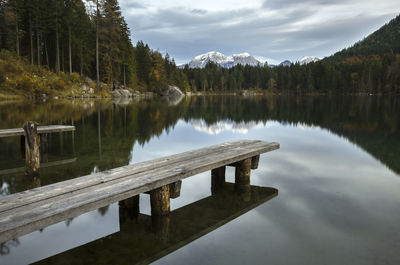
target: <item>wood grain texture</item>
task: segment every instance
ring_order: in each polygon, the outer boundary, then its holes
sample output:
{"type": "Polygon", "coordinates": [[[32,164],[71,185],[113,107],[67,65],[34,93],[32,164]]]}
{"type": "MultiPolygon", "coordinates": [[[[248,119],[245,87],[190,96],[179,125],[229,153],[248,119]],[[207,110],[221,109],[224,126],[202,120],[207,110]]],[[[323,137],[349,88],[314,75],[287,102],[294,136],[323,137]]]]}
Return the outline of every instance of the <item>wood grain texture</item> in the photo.
{"type": "Polygon", "coordinates": [[[247,140],[222,144],[167,157],[109,170],[101,173],[86,176],[7,196],[0,199],[0,243],[5,241],[92,210],[126,199],[144,192],[150,191],[200,173],[250,158],[257,155],[274,150],[279,148],[279,144],[260,141],[252,141],[247,140]]]}
{"type": "Polygon", "coordinates": [[[166,215],[170,213],[170,187],[169,185],[165,185],[151,191],[150,193],[151,211],[152,215],[161,216],[166,215]]]}

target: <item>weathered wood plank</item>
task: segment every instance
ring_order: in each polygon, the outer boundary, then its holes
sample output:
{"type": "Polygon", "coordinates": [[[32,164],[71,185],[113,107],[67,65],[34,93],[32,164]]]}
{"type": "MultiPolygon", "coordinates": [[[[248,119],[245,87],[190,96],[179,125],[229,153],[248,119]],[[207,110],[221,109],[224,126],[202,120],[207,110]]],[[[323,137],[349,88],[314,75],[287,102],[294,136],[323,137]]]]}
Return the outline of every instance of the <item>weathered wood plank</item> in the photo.
{"type": "MultiPolygon", "coordinates": [[[[11,209],[6,206],[2,209],[8,209],[0,213],[0,242],[2,242],[33,231],[49,225],[81,214],[139,194],[151,190],[167,185],[193,175],[252,157],[259,154],[274,150],[279,148],[279,144],[259,141],[252,141],[247,144],[236,146],[222,152],[216,152],[201,156],[195,160],[191,159],[185,160],[177,164],[169,164],[162,167],[146,171],[141,171],[133,175],[125,175],[125,177],[102,182],[96,185],[50,197],[26,205],[21,202],[19,207],[11,209]]],[[[25,195],[31,193],[25,191],[25,195]]],[[[40,196],[40,193],[35,196],[40,196]]]]}
{"type": "MultiPolygon", "coordinates": [[[[38,126],[37,128],[38,134],[50,133],[63,132],[71,131],[75,131],[75,126],[54,125],[53,125],[50,125],[46,126],[38,126]]],[[[4,129],[0,130],[0,138],[4,137],[19,136],[23,136],[24,132],[23,128],[14,128],[12,129],[4,129]]]]}
{"type": "Polygon", "coordinates": [[[82,189],[87,187],[92,186],[143,172],[147,172],[169,165],[180,163],[187,160],[196,159],[200,157],[215,153],[217,151],[221,152],[228,151],[232,148],[242,146],[246,148],[251,144],[256,144],[254,141],[243,140],[241,141],[231,142],[186,152],[179,154],[161,158],[150,161],[143,162],[108,170],[98,173],[73,179],[39,188],[10,195],[0,200],[0,212],[25,205],[33,202],[49,198],[65,193],[82,189]]]}

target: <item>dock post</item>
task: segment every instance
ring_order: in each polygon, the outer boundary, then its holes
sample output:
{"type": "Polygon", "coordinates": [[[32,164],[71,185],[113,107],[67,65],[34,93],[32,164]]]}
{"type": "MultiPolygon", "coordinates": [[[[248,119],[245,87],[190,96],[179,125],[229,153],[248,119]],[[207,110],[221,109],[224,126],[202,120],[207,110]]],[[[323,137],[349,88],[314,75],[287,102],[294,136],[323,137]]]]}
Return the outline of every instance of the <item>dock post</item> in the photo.
{"type": "Polygon", "coordinates": [[[235,190],[240,194],[244,201],[249,201],[251,198],[250,175],[252,162],[252,158],[248,158],[239,162],[237,162],[235,170],[235,190]]]}
{"type": "Polygon", "coordinates": [[[169,184],[170,194],[170,198],[174,199],[180,197],[181,188],[182,182],[180,179],[179,181],[169,184]]]}
{"type": "Polygon", "coordinates": [[[251,169],[257,169],[259,164],[260,155],[255,155],[257,156],[253,156],[251,160],[251,169]]]}
{"type": "Polygon", "coordinates": [[[215,193],[222,188],[225,182],[225,176],[226,168],[227,167],[223,166],[222,167],[211,170],[211,191],[213,195],[215,193]]]}
{"type": "Polygon", "coordinates": [[[27,174],[32,176],[37,175],[39,174],[40,162],[40,142],[39,137],[37,131],[37,127],[38,123],[30,121],[29,121],[24,124],[23,128],[25,133],[25,150],[26,168],[26,172],[27,174]]]}
{"type": "Polygon", "coordinates": [[[170,211],[170,187],[171,186],[167,185],[162,186],[162,187],[155,189],[150,192],[151,212],[152,215],[162,216],[163,215],[168,215],[170,211]]]}

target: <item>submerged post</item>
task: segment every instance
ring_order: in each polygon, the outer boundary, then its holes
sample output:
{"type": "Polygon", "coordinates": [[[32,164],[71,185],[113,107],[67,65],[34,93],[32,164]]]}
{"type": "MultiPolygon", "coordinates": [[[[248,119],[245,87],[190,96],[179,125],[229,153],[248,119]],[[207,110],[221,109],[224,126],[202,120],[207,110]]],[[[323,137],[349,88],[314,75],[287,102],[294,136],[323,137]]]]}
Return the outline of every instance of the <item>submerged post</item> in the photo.
{"type": "Polygon", "coordinates": [[[169,214],[170,212],[170,187],[169,185],[165,185],[161,187],[151,191],[150,193],[151,209],[151,214],[160,216],[169,214]]]}
{"type": "Polygon", "coordinates": [[[260,155],[256,155],[258,156],[253,156],[251,160],[251,169],[257,169],[259,164],[260,155]]]}
{"type": "Polygon", "coordinates": [[[23,128],[25,133],[25,149],[26,169],[26,173],[31,176],[40,174],[39,173],[40,163],[40,142],[39,137],[37,131],[37,127],[38,123],[31,121],[29,121],[24,124],[23,128]]]}

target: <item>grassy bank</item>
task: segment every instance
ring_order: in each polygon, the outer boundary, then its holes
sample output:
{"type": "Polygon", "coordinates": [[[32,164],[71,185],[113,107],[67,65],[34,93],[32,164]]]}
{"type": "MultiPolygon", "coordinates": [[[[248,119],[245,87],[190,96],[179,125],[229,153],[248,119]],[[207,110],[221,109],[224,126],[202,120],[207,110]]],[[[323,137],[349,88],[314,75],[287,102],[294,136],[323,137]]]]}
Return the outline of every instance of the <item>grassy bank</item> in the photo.
{"type": "Polygon", "coordinates": [[[61,72],[57,74],[48,70],[44,67],[39,67],[35,65],[31,65],[26,58],[17,56],[16,54],[5,50],[0,51],[0,100],[17,99],[48,98],[52,98],[57,97],[61,98],[72,97],[111,97],[110,89],[107,85],[103,84],[101,89],[96,89],[96,84],[89,79],[83,77],[76,73],[67,73],[61,72]]]}

